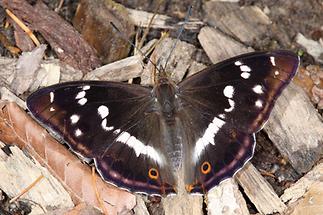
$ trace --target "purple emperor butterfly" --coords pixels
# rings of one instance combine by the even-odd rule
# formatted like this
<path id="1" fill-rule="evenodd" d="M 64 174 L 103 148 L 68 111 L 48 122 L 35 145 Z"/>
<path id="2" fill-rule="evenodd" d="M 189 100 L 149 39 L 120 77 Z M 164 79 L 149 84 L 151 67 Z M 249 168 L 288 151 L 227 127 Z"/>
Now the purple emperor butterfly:
<path id="1" fill-rule="evenodd" d="M 277 98 L 295 75 L 299 64 L 299 57 L 290 51 L 275 51 L 271 52 L 258 52 L 241 55 L 213 65 L 186 79 L 177 85 L 164 75 L 160 75 L 156 84 L 153 88 L 114 82 L 96 81 L 83 81 L 63 83 L 40 89 L 28 97 L 27 102 L 28 109 L 38 121 L 61 137 L 73 151 L 87 158 L 93 159 L 96 167 L 103 179 L 112 184 L 130 191 L 152 195 L 165 195 L 177 192 L 177 184 L 185 184 L 188 193 L 205 193 L 225 179 L 233 176 L 253 155 L 255 144 L 255 132 L 259 131 L 267 120 Z M 184 171 L 184 178 L 179 179 L 175 176 L 178 171 Z M 177 182 L 184 179 L 184 183 Z"/>

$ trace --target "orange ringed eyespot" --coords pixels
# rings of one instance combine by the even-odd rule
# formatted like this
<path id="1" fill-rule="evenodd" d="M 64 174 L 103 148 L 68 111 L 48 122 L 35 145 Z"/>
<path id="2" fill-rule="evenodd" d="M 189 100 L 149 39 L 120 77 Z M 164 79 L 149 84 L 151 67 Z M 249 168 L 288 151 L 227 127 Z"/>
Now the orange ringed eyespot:
<path id="1" fill-rule="evenodd" d="M 148 174 L 149 178 L 154 179 L 154 180 L 158 179 L 159 175 L 158 170 L 154 168 L 150 168 Z"/>
<path id="2" fill-rule="evenodd" d="M 201 172 L 204 174 L 208 174 L 211 170 L 211 164 L 208 162 L 206 161 L 202 163 L 201 168 Z"/>

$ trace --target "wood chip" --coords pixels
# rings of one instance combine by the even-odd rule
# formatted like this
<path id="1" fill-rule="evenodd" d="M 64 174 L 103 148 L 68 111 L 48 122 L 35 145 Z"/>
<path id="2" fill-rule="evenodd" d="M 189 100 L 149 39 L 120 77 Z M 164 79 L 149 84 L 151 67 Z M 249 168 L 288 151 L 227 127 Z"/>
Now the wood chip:
<path id="1" fill-rule="evenodd" d="M 193 18 L 189 19 L 188 22 L 182 22 L 174 23 L 174 19 L 172 17 L 165 15 L 157 14 L 152 22 L 150 27 L 152 28 L 169 29 L 178 29 L 179 27 L 180 26 L 184 24 L 184 28 L 191 31 L 198 31 L 204 24 L 203 22 L 197 19 L 193 19 Z M 148 27 L 150 21 L 154 14 L 149 12 L 132 9 L 127 8 L 129 15 L 133 22 L 136 26 L 144 27 Z"/>
<path id="2" fill-rule="evenodd" d="M 253 51 L 253 49 L 251 48 L 247 48 L 242 44 L 225 35 L 218 30 L 214 28 L 210 27 L 206 27 L 202 28 L 198 36 L 199 41 L 205 51 L 209 57 L 212 62 L 215 63 L 219 62 L 227 58 L 237 55 Z"/>
<path id="3" fill-rule="evenodd" d="M 11 88 L 15 93 L 15 94 L 19 95 L 23 93 L 29 89 L 31 85 L 34 81 L 34 77 L 35 73 L 38 69 L 42 60 L 44 53 L 46 49 L 46 45 L 42 45 L 29 52 L 24 52 L 19 58 L 16 65 L 16 70 L 15 74 L 11 83 Z"/>
<path id="4" fill-rule="evenodd" d="M 82 35 L 89 44 L 96 49 L 98 55 L 103 63 L 110 63 L 127 57 L 131 46 L 125 39 L 130 40 L 134 33 L 134 27 L 124 6 L 113 1 L 99 0 L 81 0 L 79 4 L 75 15 L 73 19 L 73 25 Z M 121 32 L 116 31 L 110 23 L 111 21 Z"/>
<path id="5" fill-rule="evenodd" d="M 17 195 L 25 188 L 32 183 L 35 179 L 41 175 L 46 176 L 30 190 L 20 198 L 37 203 L 33 210 L 33 214 L 42 214 L 47 211 L 47 208 L 61 208 L 72 207 L 73 203 L 69 195 L 59 181 L 52 176 L 47 169 L 41 166 L 36 160 L 32 160 L 24 154 L 21 150 L 16 147 L 9 147 L 13 154 L 8 156 L 0 149 L 0 189 L 4 191 L 11 198 Z"/>
<path id="6" fill-rule="evenodd" d="M 237 185 L 234 179 L 230 178 L 230 179 L 225 180 L 220 183 L 220 186 L 217 186 L 210 190 L 207 195 L 207 200 L 208 214 L 211 215 L 221 215 L 219 214 L 228 215 L 249 215 L 249 212 L 245 201 L 242 195 L 239 190 Z"/>
<path id="7" fill-rule="evenodd" d="M 305 92 L 299 87 L 292 83 L 283 91 L 281 96 L 279 97 L 268 121 L 264 128 L 270 138 L 283 156 L 287 158 L 298 173 L 307 173 L 312 167 L 321 157 L 323 149 L 323 132 L 322 119 L 314 108 Z"/>
<path id="8" fill-rule="evenodd" d="M 154 51 L 154 52 L 150 58 L 151 62 L 152 61 L 156 64 L 158 68 L 163 69 L 170 75 L 171 79 L 177 83 L 182 80 L 184 76 L 190 69 L 194 61 L 191 57 L 196 50 L 194 46 L 188 43 L 182 41 L 178 41 L 176 46 L 169 58 L 167 64 L 167 68 L 164 68 L 172 47 L 176 40 L 177 39 L 165 38 L 159 42 Z M 155 66 L 149 62 L 141 76 L 141 85 L 152 85 L 154 82 L 154 72 Z"/>
<path id="9" fill-rule="evenodd" d="M 281 213 L 287 208 L 274 191 L 270 184 L 265 180 L 254 166 L 250 162 L 245 165 L 243 169 L 237 173 L 236 177 L 240 185 L 242 186 L 245 193 L 261 214 L 272 214 L 277 212 Z"/>
<path id="10" fill-rule="evenodd" d="M 323 63 L 323 42 L 322 38 L 320 42 L 319 42 L 306 38 L 303 34 L 299 33 L 298 33 L 296 37 L 296 42 L 305 48 L 307 52 L 315 58 L 315 60 L 321 63 Z"/>
<path id="11" fill-rule="evenodd" d="M 271 24 L 271 20 L 268 17 L 259 7 L 255 6 L 250 6 L 240 7 L 237 3 L 225 2 L 214 2 L 210 1 L 205 3 L 206 18 L 207 22 L 211 23 L 212 25 L 217 27 L 230 36 L 236 38 L 244 43 L 251 45 L 254 40 L 265 37 L 268 31 L 267 27 Z"/>
<path id="12" fill-rule="evenodd" d="M 302 198 L 303 198 L 304 195 L 314 184 L 319 183 L 323 184 L 323 161 L 316 166 L 309 172 L 295 183 L 295 184 L 290 187 L 286 189 L 281 197 L 281 199 L 285 202 L 293 203 Z"/>

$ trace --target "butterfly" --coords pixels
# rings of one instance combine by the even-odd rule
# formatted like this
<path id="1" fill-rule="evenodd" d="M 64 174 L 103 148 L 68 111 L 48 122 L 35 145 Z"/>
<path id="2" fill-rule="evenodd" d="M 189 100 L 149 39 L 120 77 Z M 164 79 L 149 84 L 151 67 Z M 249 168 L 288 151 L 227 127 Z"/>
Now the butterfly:
<path id="1" fill-rule="evenodd" d="M 105 81 L 82 81 L 62 83 L 37 90 L 27 98 L 27 106 L 34 118 L 65 141 L 72 150 L 83 157 L 93 159 L 97 171 L 105 181 L 128 191 L 160 196 L 176 193 L 178 184 L 184 184 L 187 193 L 205 193 L 225 179 L 231 177 L 252 158 L 255 146 L 255 135 L 265 124 L 278 97 L 294 76 L 299 65 L 299 57 L 291 51 L 256 52 L 240 55 L 211 66 L 195 74 L 176 84 L 165 75 L 160 75 L 154 87 L 144 87 L 140 85 Z M 183 172 L 184 177 L 177 177 L 179 171 Z"/>

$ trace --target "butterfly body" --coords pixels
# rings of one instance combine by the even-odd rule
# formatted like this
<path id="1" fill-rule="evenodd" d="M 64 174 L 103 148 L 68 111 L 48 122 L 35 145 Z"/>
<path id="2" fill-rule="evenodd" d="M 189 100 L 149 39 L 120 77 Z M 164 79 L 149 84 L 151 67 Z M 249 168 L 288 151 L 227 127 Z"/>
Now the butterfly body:
<path id="1" fill-rule="evenodd" d="M 268 118 L 276 100 L 295 74 L 299 63 L 298 57 L 289 51 L 275 51 L 273 52 L 256 52 L 235 57 L 212 66 L 176 84 L 166 76 L 161 76 L 153 88 L 114 82 L 92 81 L 69 82 L 51 86 L 38 90 L 27 99 L 27 106 L 35 118 L 48 128 L 54 131 L 77 153 L 94 160 L 97 170 L 106 181 L 119 187 L 135 192 L 153 195 L 165 195 L 175 193 L 179 185 L 183 184 L 189 193 L 205 193 L 225 179 L 234 175 L 252 157 L 255 145 L 254 133 L 260 130 Z M 184 177 L 178 177 L 179 172 L 183 173 Z"/>

